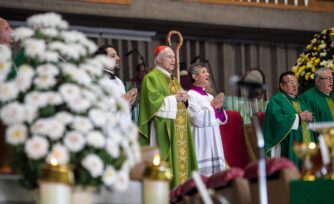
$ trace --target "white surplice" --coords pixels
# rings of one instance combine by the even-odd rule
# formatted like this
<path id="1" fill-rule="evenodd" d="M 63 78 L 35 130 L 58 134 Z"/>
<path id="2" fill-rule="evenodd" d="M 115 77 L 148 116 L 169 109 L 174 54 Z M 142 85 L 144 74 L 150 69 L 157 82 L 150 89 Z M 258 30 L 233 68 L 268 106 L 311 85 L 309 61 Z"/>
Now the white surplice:
<path id="1" fill-rule="evenodd" d="M 207 95 L 202 95 L 196 91 L 192 90 L 188 90 L 188 101 L 189 105 L 187 109 L 190 117 L 191 127 L 195 145 L 198 162 L 199 171 L 201 175 L 209 176 L 215 173 L 226 169 L 226 166 L 223 149 L 221 136 L 219 126 L 226 123 L 228 118 L 224 109 L 223 113 L 225 116 L 225 120 L 221 121 L 216 117 L 214 109 L 211 105 L 211 103 L 213 96 L 209 94 Z"/>

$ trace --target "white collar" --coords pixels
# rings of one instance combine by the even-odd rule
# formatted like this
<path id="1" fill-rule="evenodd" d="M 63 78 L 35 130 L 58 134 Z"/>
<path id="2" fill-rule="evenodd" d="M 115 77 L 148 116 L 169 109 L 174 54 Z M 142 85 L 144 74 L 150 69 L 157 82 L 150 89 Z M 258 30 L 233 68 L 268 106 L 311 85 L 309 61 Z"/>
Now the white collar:
<path id="1" fill-rule="evenodd" d="M 113 74 L 115 73 L 111 71 L 106 69 L 102 69 L 105 71 L 109 73 Z"/>
<path id="2" fill-rule="evenodd" d="M 170 78 L 171 77 L 171 73 L 170 73 L 166 70 L 161 67 L 162 66 L 156 65 L 156 69 L 163 73 L 164 74 L 168 77 Z"/>

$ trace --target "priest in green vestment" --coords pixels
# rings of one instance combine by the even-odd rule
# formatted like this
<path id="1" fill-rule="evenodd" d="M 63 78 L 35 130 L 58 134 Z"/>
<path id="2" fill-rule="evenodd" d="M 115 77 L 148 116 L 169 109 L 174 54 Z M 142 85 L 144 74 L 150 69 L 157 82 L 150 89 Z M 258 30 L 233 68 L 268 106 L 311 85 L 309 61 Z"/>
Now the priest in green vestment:
<path id="1" fill-rule="evenodd" d="M 315 86 L 302 94 L 300 98 L 310 109 L 313 112 L 315 121 L 318 122 L 333 121 L 334 117 L 334 94 L 332 93 L 333 87 L 333 75 L 331 69 L 325 68 L 321 68 L 315 72 Z"/>
<path id="2" fill-rule="evenodd" d="M 265 150 L 268 157 L 284 157 L 288 158 L 298 166 L 300 166 L 300 161 L 294 153 L 293 150 L 293 146 L 294 142 L 308 142 L 315 141 L 314 134 L 308 129 L 308 122 L 314 121 L 312 113 L 308 111 L 306 107 L 297 97 L 298 89 L 298 82 L 293 72 L 289 71 L 281 74 L 279 81 L 279 92 L 270 99 L 266 110 L 264 122 L 264 128 Z"/>
<path id="3" fill-rule="evenodd" d="M 159 46 L 154 53 L 155 57 L 155 66 L 143 79 L 140 89 L 140 96 L 139 129 L 140 135 L 139 140 L 142 145 L 156 146 L 160 149 L 161 159 L 168 161 L 173 173 L 173 177 L 171 183 L 171 187 L 175 187 L 190 178 L 192 171 L 197 169 L 197 160 L 186 107 L 187 99 L 187 93 L 183 90 L 178 81 L 171 73 L 175 66 L 175 55 L 172 49 L 167 46 Z"/>

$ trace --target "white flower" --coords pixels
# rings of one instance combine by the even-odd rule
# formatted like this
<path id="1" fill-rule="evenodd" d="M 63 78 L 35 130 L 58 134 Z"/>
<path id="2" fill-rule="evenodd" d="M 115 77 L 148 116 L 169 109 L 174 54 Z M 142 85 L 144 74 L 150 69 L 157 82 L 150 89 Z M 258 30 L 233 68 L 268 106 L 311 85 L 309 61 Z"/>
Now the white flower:
<path id="1" fill-rule="evenodd" d="M 66 29 L 68 28 L 68 24 L 66 21 L 62 20 L 62 18 L 59 14 L 53 13 L 48 13 L 44 14 L 40 14 L 29 17 L 27 20 L 28 25 L 36 29 L 41 28 L 49 28 L 47 27 L 54 28 Z"/>
<path id="2" fill-rule="evenodd" d="M 83 63 L 85 64 L 81 64 L 79 67 L 79 69 L 81 69 L 85 70 L 90 74 L 97 77 L 101 76 L 103 72 L 103 69 L 102 68 L 98 68 L 94 67 L 91 65 L 87 63 Z"/>
<path id="3" fill-rule="evenodd" d="M 57 120 L 53 118 L 49 118 L 51 119 L 47 119 L 46 123 L 48 131 L 47 130 L 47 134 L 52 140 L 56 140 L 62 137 L 65 131 L 65 127 L 64 124 Z"/>
<path id="4" fill-rule="evenodd" d="M 88 100 L 92 103 L 95 103 L 98 99 L 97 95 L 93 92 L 87 89 L 82 89 L 81 93 L 84 98 Z"/>
<path id="5" fill-rule="evenodd" d="M 88 170 L 92 177 L 95 178 L 101 176 L 103 172 L 103 163 L 102 161 L 97 155 L 93 154 L 89 154 L 83 159 L 81 163 L 82 163 L 83 167 Z"/>
<path id="6" fill-rule="evenodd" d="M 3 122 L 7 125 L 15 124 L 23 122 L 25 118 L 24 115 L 24 106 L 16 102 L 15 102 L 5 105 L 1 110 L 1 118 Z"/>
<path id="7" fill-rule="evenodd" d="M 68 164 L 69 160 L 69 154 L 66 148 L 66 147 L 59 143 L 57 144 L 56 144 L 52 147 L 52 151 L 51 152 L 48 156 L 46 160 L 49 164 L 51 158 L 55 158 L 60 165 Z"/>
<path id="8" fill-rule="evenodd" d="M 68 98 L 67 100 L 67 104 L 72 111 L 78 113 L 82 113 L 87 111 L 87 109 L 91 107 L 91 102 L 89 100 L 85 99 L 84 98 L 80 96 L 77 96 L 73 98 Z"/>
<path id="9" fill-rule="evenodd" d="M 101 132 L 97 131 L 92 131 L 87 134 L 87 144 L 96 148 L 100 148 L 104 147 L 105 143 L 105 139 Z"/>
<path id="10" fill-rule="evenodd" d="M 54 85 L 55 87 L 56 82 L 57 82 L 55 77 L 50 75 L 42 75 L 44 76 L 39 76 L 35 78 L 34 83 L 35 84 L 37 88 L 42 89 L 48 89 L 53 87 Z"/>
<path id="11" fill-rule="evenodd" d="M 46 49 L 46 45 L 44 40 L 34 39 L 28 39 L 24 41 L 25 55 L 30 58 L 34 59 L 35 58 L 40 58 L 40 56 L 42 56 Z"/>
<path id="12" fill-rule="evenodd" d="M 60 33 L 60 37 L 66 42 L 64 43 L 76 43 L 78 42 L 80 38 L 85 38 L 85 35 L 84 37 L 83 33 L 76 31 L 63 31 Z"/>
<path id="13" fill-rule="evenodd" d="M 106 123 L 106 118 L 105 114 L 102 110 L 96 109 L 91 109 L 89 112 L 89 117 L 94 124 L 99 127 L 103 127 Z"/>
<path id="14" fill-rule="evenodd" d="M 31 123 L 36 119 L 37 115 L 37 108 L 36 106 L 26 105 L 24 107 L 24 114 L 25 118 L 24 120 L 29 123 Z"/>
<path id="15" fill-rule="evenodd" d="M 116 158 L 118 158 L 120 156 L 119 143 L 116 141 L 109 138 L 108 137 L 106 144 L 106 149 L 108 153 L 109 153 L 111 157 Z"/>
<path id="16" fill-rule="evenodd" d="M 47 135 L 49 130 L 49 127 L 47 121 L 48 123 L 48 119 L 39 119 L 33 124 L 32 124 L 31 128 L 31 132 L 34 134 L 43 135 Z"/>
<path id="17" fill-rule="evenodd" d="M 25 125 L 21 124 L 16 124 L 8 127 L 6 131 L 6 142 L 12 145 L 18 145 L 24 143 L 28 135 L 27 134 L 27 128 Z"/>
<path id="18" fill-rule="evenodd" d="M 85 45 L 84 46 L 88 49 L 88 53 L 92 55 L 97 49 L 97 48 L 96 44 L 92 41 L 86 38 L 85 38 L 81 40 L 81 43 Z"/>
<path id="19" fill-rule="evenodd" d="M 67 133 L 66 134 L 64 139 L 64 143 L 67 148 L 72 152 L 77 152 L 82 150 L 85 145 L 85 139 L 83 135 L 79 132 L 75 131 L 71 131 Z"/>
<path id="20" fill-rule="evenodd" d="M 26 104 L 31 105 L 38 107 L 45 107 L 48 103 L 48 95 L 42 92 L 33 91 L 29 93 L 25 96 L 25 100 L 24 98 Z"/>
<path id="21" fill-rule="evenodd" d="M 0 63 L 3 63 L 9 61 L 11 59 L 12 55 L 11 49 L 6 45 L 2 45 L 0 48 L 1 55 L 0 56 Z"/>
<path id="22" fill-rule="evenodd" d="M 39 75 L 45 76 L 43 75 L 57 76 L 59 74 L 59 70 L 55 65 L 51 64 L 47 63 L 49 64 L 43 64 L 37 67 L 36 69 L 36 73 Z"/>
<path id="23" fill-rule="evenodd" d="M 58 33 L 59 33 L 57 29 L 53 28 L 44 28 L 40 29 L 40 31 L 43 35 L 53 38 L 57 37 Z"/>
<path id="24" fill-rule="evenodd" d="M 108 165 L 105 170 L 102 177 L 102 180 L 105 185 L 110 187 L 115 183 L 117 175 L 117 172 L 116 171 L 112 166 Z"/>
<path id="25" fill-rule="evenodd" d="M 48 104 L 55 105 L 59 105 L 63 103 L 63 99 L 59 93 L 55 92 L 48 92 L 46 93 L 48 96 Z"/>
<path id="26" fill-rule="evenodd" d="M 80 89 L 77 85 L 71 84 L 67 84 L 69 83 L 61 85 L 59 89 L 60 93 L 65 100 L 66 101 L 70 101 L 74 99 L 72 98 L 78 97 L 80 94 Z"/>
<path id="27" fill-rule="evenodd" d="M 0 83 L 4 81 L 5 79 L 6 81 L 7 76 L 11 69 L 11 65 L 12 65 L 10 61 L 1 62 L 0 60 Z"/>
<path id="28" fill-rule="evenodd" d="M 115 67 L 115 60 L 111 58 L 106 56 L 107 55 L 99 55 L 95 57 L 96 60 L 100 62 L 103 66 L 104 68 L 108 68 L 109 70 L 112 69 L 112 71 Z"/>
<path id="29" fill-rule="evenodd" d="M 0 84 L 0 101 L 5 102 L 7 102 L 14 99 L 18 96 L 18 91 L 19 91 L 15 85 L 15 82 L 11 81 L 7 83 L 4 82 Z"/>
<path id="30" fill-rule="evenodd" d="M 65 125 L 69 125 L 68 124 L 72 123 L 74 117 L 73 116 L 73 115 L 67 112 L 63 112 L 65 111 L 61 112 L 60 112 L 55 115 L 56 120 L 57 120 L 61 122 Z"/>
<path id="31" fill-rule="evenodd" d="M 127 188 L 129 181 L 129 175 L 127 171 L 119 171 L 117 174 L 115 184 L 113 185 L 113 189 L 115 189 L 117 191 L 125 191 Z"/>
<path id="32" fill-rule="evenodd" d="M 73 121 L 72 126 L 73 129 L 82 133 L 86 133 L 90 131 L 93 127 L 93 126 L 89 119 L 85 117 L 80 116 L 76 116 Z"/>
<path id="33" fill-rule="evenodd" d="M 25 143 L 25 151 L 27 154 L 28 158 L 38 160 L 36 159 L 40 159 L 47 155 L 48 151 L 49 144 L 47 140 L 44 138 L 40 136 L 34 136 L 30 139 L 26 141 L 28 142 Z"/>
<path id="34" fill-rule="evenodd" d="M 20 28 L 16 28 L 13 33 L 13 37 L 14 41 L 21 41 L 26 39 L 32 36 L 33 36 L 34 32 L 32 29 L 25 27 L 18 27 Z"/>
<path id="35" fill-rule="evenodd" d="M 130 122 L 128 125 L 127 123 L 126 132 L 123 133 L 126 135 L 130 142 L 136 141 L 138 137 L 138 131 L 136 125 L 133 124 L 135 123 Z"/>
<path id="36" fill-rule="evenodd" d="M 88 86 L 92 83 L 91 78 L 87 73 L 86 71 L 81 69 L 77 69 L 76 71 L 71 73 L 71 78 L 79 84 L 80 84 Z"/>
<path id="37" fill-rule="evenodd" d="M 48 49 L 51 51 L 56 51 L 61 52 L 59 53 L 63 55 L 62 51 L 66 49 L 65 48 L 68 46 L 66 44 L 60 41 L 52 41 L 54 42 L 50 42 L 48 45 Z"/>
<path id="38" fill-rule="evenodd" d="M 31 87 L 32 83 L 32 78 L 30 77 L 25 76 L 24 74 L 18 74 L 17 77 L 16 77 L 14 82 L 17 89 L 21 92 L 25 92 Z"/>
<path id="39" fill-rule="evenodd" d="M 48 62 L 52 62 L 54 63 L 59 62 L 60 58 L 61 59 L 58 54 L 57 52 L 51 51 L 47 51 L 43 53 L 40 57 L 41 61 Z"/>
<path id="40" fill-rule="evenodd" d="M 35 74 L 35 72 L 33 68 L 29 65 L 28 64 L 24 64 L 22 65 L 18 68 L 18 72 L 17 75 L 20 76 L 28 78 L 32 78 Z"/>

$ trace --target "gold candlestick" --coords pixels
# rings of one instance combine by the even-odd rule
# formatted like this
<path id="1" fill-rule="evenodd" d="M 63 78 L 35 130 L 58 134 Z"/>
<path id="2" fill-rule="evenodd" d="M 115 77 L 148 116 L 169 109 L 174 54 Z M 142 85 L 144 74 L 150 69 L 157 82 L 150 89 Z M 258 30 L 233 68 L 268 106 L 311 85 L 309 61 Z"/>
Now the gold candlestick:
<path id="1" fill-rule="evenodd" d="M 318 147 L 315 142 L 311 142 L 309 143 L 295 143 L 293 149 L 295 153 L 302 161 L 302 179 L 308 181 L 312 181 L 316 179 L 315 175 L 312 174 L 311 170 L 313 165 L 312 158 L 312 157 L 316 155 L 318 151 Z"/>
<path id="2" fill-rule="evenodd" d="M 158 154 L 153 158 L 153 163 L 149 164 L 148 165 L 145 171 L 144 176 L 144 203 L 147 204 L 156 204 L 154 203 L 168 204 L 169 202 L 169 196 L 170 186 L 169 184 L 172 177 L 172 175 L 171 171 L 166 162 L 160 161 L 160 155 Z"/>

